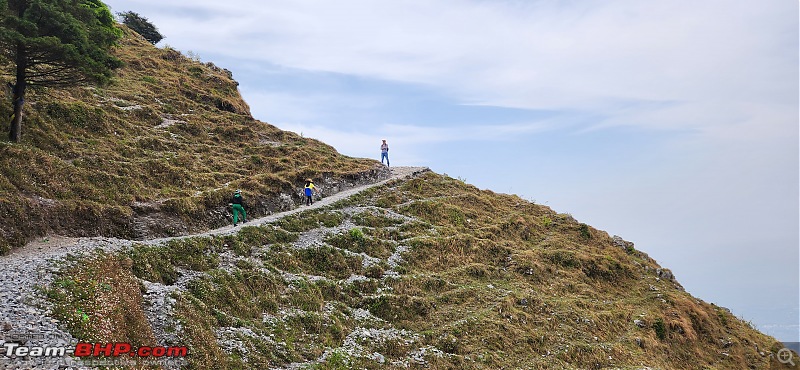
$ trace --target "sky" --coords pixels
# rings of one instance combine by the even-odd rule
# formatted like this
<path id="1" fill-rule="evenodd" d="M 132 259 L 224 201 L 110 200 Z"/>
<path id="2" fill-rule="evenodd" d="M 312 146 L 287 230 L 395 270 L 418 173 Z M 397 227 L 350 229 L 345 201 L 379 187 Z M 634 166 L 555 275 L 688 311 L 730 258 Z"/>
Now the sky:
<path id="1" fill-rule="evenodd" d="M 326 142 L 345 155 L 379 159 L 381 138 L 389 142 L 391 165 L 424 166 L 494 192 L 512 193 L 630 241 L 674 273 L 680 283 L 694 296 L 725 307 L 760 330 L 783 341 L 800 341 L 800 258 L 799 121 L 798 2 L 786 0 L 617 0 L 595 1 L 559 0 L 366 0 L 312 1 L 237 0 L 221 1 L 108 0 L 113 12 L 133 11 L 150 20 L 166 38 L 158 43 L 232 71 L 255 119 Z"/>

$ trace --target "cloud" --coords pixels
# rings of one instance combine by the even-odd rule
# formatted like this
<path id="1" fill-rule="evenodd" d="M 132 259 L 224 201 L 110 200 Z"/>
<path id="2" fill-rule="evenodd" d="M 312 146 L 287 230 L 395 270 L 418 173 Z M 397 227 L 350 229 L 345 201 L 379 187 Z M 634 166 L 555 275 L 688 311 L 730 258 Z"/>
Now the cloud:
<path id="1" fill-rule="evenodd" d="M 327 143 L 350 155 L 371 157 L 374 151 L 371 144 L 385 138 L 389 138 L 394 142 L 401 143 L 408 152 L 416 151 L 412 148 L 419 148 L 435 144 L 462 142 L 476 142 L 509 141 L 516 140 L 522 135 L 546 131 L 551 129 L 547 121 L 529 123 L 513 124 L 460 125 L 448 127 L 419 126 L 408 124 L 387 124 L 379 125 L 369 132 L 327 126 L 288 122 L 281 122 L 277 124 L 281 128 L 299 133 L 311 138 L 324 138 Z"/>
<path id="2" fill-rule="evenodd" d="M 626 124 L 661 127 L 702 127 L 730 121 L 730 107 L 749 102 L 796 104 L 797 54 L 785 52 L 797 48 L 797 3 L 773 0 L 761 2 L 697 1 L 644 2 L 631 0 L 596 2 L 536 1 L 527 2 L 450 0 L 438 1 L 382 1 L 354 0 L 330 3 L 307 0 L 291 1 L 194 1 L 189 5 L 147 0 L 134 3 L 154 21 L 171 42 L 200 54 L 211 52 L 254 62 L 271 63 L 301 70 L 319 71 L 433 86 L 467 103 L 534 109 L 578 109 L 608 116 L 626 115 L 617 108 L 621 104 L 676 103 L 675 107 L 667 109 L 685 118 L 668 120 L 645 116 L 627 120 Z M 709 111 L 726 111 L 726 116 L 715 118 Z M 684 119 L 704 111 L 704 119 Z M 113 6 L 134 2 L 110 1 Z"/>
<path id="3" fill-rule="evenodd" d="M 323 140 L 348 155 L 379 158 L 380 138 L 390 139 L 392 163 L 438 166 L 493 189 L 515 188 L 597 226 L 631 239 L 681 276 L 697 273 L 683 285 L 724 301 L 751 300 L 796 307 L 797 297 L 762 299 L 725 278 L 737 267 L 763 263 L 762 252 L 774 259 L 789 255 L 766 276 L 764 267 L 750 267 L 753 285 L 797 288 L 798 120 L 798 2 L 782 0 L 744 1 L 713 0 L 695 1 L 444 0 L 232 1 L 108 0 L 114 11 L 133 10 L 149 18 L 176 49 L 230 61 L 243 92 L 255 115 L 280 127 Z M 526 146 L 510 145 L 524 139 Z M 797 340 L 795 333 L 783 339 Z"/>

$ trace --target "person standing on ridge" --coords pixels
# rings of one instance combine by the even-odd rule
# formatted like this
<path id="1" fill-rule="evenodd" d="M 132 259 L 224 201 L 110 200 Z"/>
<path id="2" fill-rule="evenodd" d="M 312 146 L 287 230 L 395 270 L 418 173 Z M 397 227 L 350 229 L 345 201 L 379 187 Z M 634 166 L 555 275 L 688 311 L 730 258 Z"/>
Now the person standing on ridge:
<path id="1" fill-rule="evenodd" d="M 312 197 L 313 193 L 318 192 L 312 180 L 310 179 L 306 179 L 306 181 L 304 189 L 304 193 L 306 197 L 306 205 L 308 206 L 313 205 L 313 199 Z"/>
<path id="2" fill-rule="evenodd" d="M 241 194 L 241 190 L 236 190 L 230 203 L 232 207 L 233 219 L 233 227 L 237 226 L 238 220 L 238 215 L 241 215 L 242 219 L 242 223 L 246 223 L 246 213 L 244 207 L 244 202 Z"/>
<path id="3" fill-rule="evenodd" d="M 381 161 L 383 165 L 383 161 L 385 157 L 386 160 L 386 164 L 388 168 L 390 165 L 388 155 L 389 147 L 385 139 L 382 140 L 381 151 Z"/>

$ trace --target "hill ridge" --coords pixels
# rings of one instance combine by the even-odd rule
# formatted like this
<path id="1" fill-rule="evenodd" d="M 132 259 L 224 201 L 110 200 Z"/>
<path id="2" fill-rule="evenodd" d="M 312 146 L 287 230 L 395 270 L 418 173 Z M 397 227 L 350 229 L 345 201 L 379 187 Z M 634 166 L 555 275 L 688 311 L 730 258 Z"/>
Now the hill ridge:
<path id="1" fill-rule="evenodd" d="M 409 177 L 390 182 L 386 169 L 376 160 L 346 157 L 328 145 L 253 119 L 230 71 L 186 56 L 171 48 L 157 49 L 123 26 L 126 35 L 116 53 L 126 63 L 110 86 L 31 93 L 22 143 L 0 143 L 0 252 L 13 251 L 0 259 L 1 301 L 0 340 L 28 345 L 67 345 L 72 341 L 187 346 L 191 356 L 162 363 L 164 368 L 283 368 L 574 369 L 751 369 L 788 368 L 775 359 L 783 345 L 725 309 L 685 293 L 670 271 L 625 240 L 517 196 L 493 193 L 423 168 L 408 168 Z M 298 208 L 297 184 L 309 177 L 331 191 L 361 188 L 357 194 L 341 193 L 308 208 Z M 232 230 L 227 214 L 227 197 L 237 187 L 247 194 L 249 216 L 260 220 Z M 23 356 L 0 361 L 23 367 L 51 367 L 36 363 L 44 359 Z M 9 112 L 0 104 L 0 117 Z"/>
<path id="2" fill-rule="evenodd" d="M 568 369 L 605 368 L 626 369 L 745 368 L 786 368 L 774 358 L 783 345 L 760 333 L 724 309 L 686 294 L 670 272 L 626 241 L 517 197 L 478 189 L 461 181 L 420 168 L 409 170 L 410 176 L 398 181 L 387 181 L 329 202 L 259 220 L 258 225 L 218 229 L 208 234 L 140 243 L 106 238 L 80 239 L 76 248 L 44 263 L 26 263 L 37 256 L 1 259 L 9 268 L 0 272 L 0 281 L 26 281 L 28 293 L 21 294 L 18 286 L 3 286 L 0 297 L 9 301 L 3 325 L 10 330 L 48 333 L 48 338 L 97 342 L 128 342 L 138 345 L 187 346 L 191 356 L 159 363 L 165 368 L 267 368 L 271 369 L 410 368 L 493 368 Z"/>
<path id="3" fill-rule="evenodd" d="M 46 234 L 77 236 L 108 236 L 129 239 L 149 239 L 160 236 L 171 236 L 215 228 L 227 224 L 224 199 L 232 189 L 242 189 L 248 197 L 251 215 L 263 215 L 291 208 L 301 200 L 295 187 L 310 176 L 319 185 L 339 189 L 379 179 L 387 174 L 376 160 L 344 156 L 328 145 L 253 119 L 230 71 L 186 56 L 171 48 L 157 48 L 121 24 L 125 36 L 113 52 L 126 66 L 117 70 L 110 85 L 28 91 L 21 143 L 0 142 L 0 255 Z M 0 116 L 9 116 L 9 106 L 0 105 Z M 0 83 L 11 82 L 12 76 L 0 75 Z"/>

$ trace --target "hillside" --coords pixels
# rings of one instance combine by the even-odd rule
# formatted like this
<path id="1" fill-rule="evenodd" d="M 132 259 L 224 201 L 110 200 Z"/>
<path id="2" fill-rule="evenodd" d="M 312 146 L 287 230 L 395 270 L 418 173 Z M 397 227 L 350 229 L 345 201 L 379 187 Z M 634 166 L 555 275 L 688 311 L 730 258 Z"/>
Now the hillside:
<path id="1" fill-rule="evenodd" d="M 111 236 L 134 239 L 183 234 L 228 224 L 227 199 L 236 188 L 242 189 L 249 203 L 248 211 L 254 216 L 293 207 L 299 200 L 297 189 L 305 178 L 312 177 L 326 190 L 334 191 L 388 176 L 376 162 L 343 156 L 326 144 L 288 132 L 252 118 L 230 71 L 189 58 L 174 50 L 157 48 L 123 26 L 126 35 L 114 52 L 125 64 L 108 87 L 85 86 L 66 90 L 32 90 L 27 99 L 21 144 L 0 143 L 0 254 L 21 245 L 35 237 L 52 233 L 75 236 Z M 10 105 L 1 104 L 0 117 L 9 117 Z"/>
<path id="2" fill-rule="evenodd" d="M 187 347 L 187 357 L 147 359 L 123 356 L 123 368 L 248 369 L 750 369 L 791 368 L 775 358 L 782 345 L 727 310 L 687 294 L 672 274 L 628 241 L 579 222 L 571 216 L 511 195 L 494 193 L 428 170 L 398 169 L 392 173 L 373 160 L 346 157 L 324 144 L 252 119 L 229 71 L 190 59 L 171 49 L 156 49 L 129 31 L 117 52 L 126 64 L 111 87 L 81 87 L 66 92 L 43 91 L 31 96 L 21 144 L 1 143 L 0 224 L 6 249 L 31 243 L 0 258 L 0 298 L 5 302 L 0 321 L 3 343 L 74 346 L 78 342 Z M 226 217 L 227 196 L 240 187 L 250 202 L 250 223 L 233 229 Z M 67 357 L 46 358 L 22 355 L 12 359 L 0 356 L 1 366 L 49 368 L 82 363 Z M 304 177 L 314 177 L 327 192 L 324 201 L 301 209 L 296 189 Z M 8 333 L 37 334 L 37 338 L 11 338 Z"/>
<path id="3" fill-rule="evenodd" d="M 38 330 L 65 342 L 130 343 L 134 346 L 188 347 L 187 358 L 160 358 L 156 363 L 166 368 L 209 369 L 393 369 L 416 368 L 439 369 L 759 369 L 786 368 L 774 356 L 783 346 L 725 310 L 687 294 L 669 272 L 628 242 L 582 224 L 572 218 L 514 196 L 497 194 L 428 171 L 406 179 L 398 179 L 337 201 L 270 216 L 234 230 L 229 226 L 206 235 L 139 243 L 104 239 L 54 240 L 45 256 L 4 257 L 0 261 L 9 267 L 0 280 L 17 282 L 0 288 L 0 297 L 12 297 L 10 309 L 1 318 L 14 331 L 18 322 L 39 322 Z M 21 358 L 11 364 L 29 364 L 39 358 Z M 32 307 L 44 317 L 31 318 Z M 64 365 L 63 358 L 45 360 Z"/>

